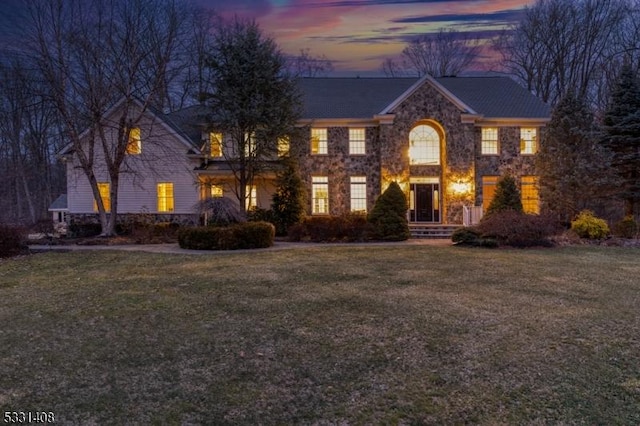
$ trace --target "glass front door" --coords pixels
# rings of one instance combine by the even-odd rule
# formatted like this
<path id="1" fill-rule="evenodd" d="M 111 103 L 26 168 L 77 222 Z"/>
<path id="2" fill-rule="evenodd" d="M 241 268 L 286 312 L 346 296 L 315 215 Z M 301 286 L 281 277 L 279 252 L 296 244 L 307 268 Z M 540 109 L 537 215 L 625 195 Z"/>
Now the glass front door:
<path id="1" fill-rule="evenodd" d="M 440 194 L 439 183 L 412 183 L 410 187 L 410 222 L 423 222 L 440 223 Z"/>

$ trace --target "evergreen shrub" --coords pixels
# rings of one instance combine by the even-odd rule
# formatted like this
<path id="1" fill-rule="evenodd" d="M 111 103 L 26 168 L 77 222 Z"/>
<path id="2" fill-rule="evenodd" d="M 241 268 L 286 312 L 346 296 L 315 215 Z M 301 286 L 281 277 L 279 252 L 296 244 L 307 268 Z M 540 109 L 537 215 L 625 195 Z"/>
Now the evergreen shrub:
<path id="1" fill-rule="evenodd" d="M 508 211 L 523 212 L 523 208 L 522 204 L 520 191 L 518 190 L 515 178 L 509 175 L 505 175 L 498 180 L 496 187 L 494 196 L 488 208 L 485 216 L 489 216 L 497 212 Z"/>
<path id="2" fill-rule="evenodd" d="M 633 216 L 629 215 L 623 219 L 615 224 L 613 233 L 617 236 L 623 238 L 637 238 L 640 231 L 640 226 L 635 220 Z"/>
<path id="3" fill-rule="evenodd" d="M 410 232 L 406 215 L 408 207 L 406 196 L 400 187 L 397 182 L 392 182 L 389 186 L 377 199 L 373 208 L 368 217 L 368 221 L 372 225 L 373 239 L 392 241 L 398 241 L 407 240 L 410 236 Z"/>
<path id="4" fill-rule="evenodd" d="M 573 222 L 571 222 L 571 228 L 579 237 L 589 239 L 602 239 L 608 236 L 610 232 L 609 226 L 606 221 L 595 216 L 593 212 L 589 210 L 582 210 Z"/>
<path id="5" fill-rule="evenodd" d="M 178 243 L 181 248 L 199 250 L 228 250 L 245 249 L 266 248 L 273 245 L 275 234 L 275 228 L 271 223 L 263 222 L 245 222 L 228 226 L 212 226 L 185 228 L 180 229 L 178 233 Z"/>
<path id="6" fill-rule="evenodd" d="M 26 248 L 24 241 L 23 231 L 19 228 L 7 225 L 0 224 L 0 258 L 14 256 L 23 252 Z"/>

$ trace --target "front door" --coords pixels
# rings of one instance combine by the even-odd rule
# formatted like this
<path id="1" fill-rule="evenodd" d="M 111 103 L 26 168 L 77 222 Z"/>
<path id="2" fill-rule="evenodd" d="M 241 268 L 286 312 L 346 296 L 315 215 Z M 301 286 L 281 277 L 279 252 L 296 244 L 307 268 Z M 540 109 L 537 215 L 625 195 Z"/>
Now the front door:
<path id="1" fill-rule="evenodd" d="M 436 223 L 440 222 L 440 197 L 439 183 L 411 183 L 411 189 L 410 218 L 411 222 L 429 222 Z"/>

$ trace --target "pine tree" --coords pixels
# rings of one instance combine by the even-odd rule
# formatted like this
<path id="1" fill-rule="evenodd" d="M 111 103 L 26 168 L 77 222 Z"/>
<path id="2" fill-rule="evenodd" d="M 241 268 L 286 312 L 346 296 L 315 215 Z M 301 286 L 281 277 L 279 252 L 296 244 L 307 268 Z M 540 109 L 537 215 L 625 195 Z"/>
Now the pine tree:
<path id="1" fill-rule="evenodd" d="M 376 201 L 374 207 L 368 216 L 368 221 L 373 225 L 375 237 L 379 239 L 393 241 L 400 241 L 408 239 L 410 235 L 410 231 L 408 226 L 407 213 L 408 206 L 406 196 L 400 187 L 397 182 L 392 182 Z"/>
<path id="2" fill-rule="evenodd" d="M 589 207 L 594 200 L 606 196 L 616 182 L 611 169 L 611 160 L 608 150 L 598 143 L 599 133 L 593 114 L 584 99 L 578 98 L 573 91 L 569 91 L 560 101 L 554 109 L 550 121 L 546 127 L 545 138 L 536 159 L 537 172 L 540 178 L 540 195 L 546 210 L 557 213 L 563 220 L 568 221 L 580 211 Z"/>
<path id="3" fill-rule="evenodd" d="M 523 212 L 523 209 L 520 192 L 517 186 L 515 178 L 510 175 L 505 175 L 497 181 L 494 197 L 489 206 L 485 215 L 486 216 L 499 212 L 509 210 L 519 212 Z"/>
<path id="4" fill-rule="evenodd" d="M 276 181 L 276 190 L 272 197 L 272 205 L 271 207 L 276 231 L 278 235 L 285 235 L 289 226 L 300 222 L 304 218 L 305 200 L 305 188 L 300 176 L 297 165 L 294 160 L 290 158 L 283 159 L 283 169 L 277 174 Z"/>
<path id="5" fill-rule="evenodd" d="M 609 104 L 604 117 L 604 128 L 606 133 L 603 143 L 613 154 L 612 166 L 623 181 L 618 194 L 625 202 L 625 215 L 635 215 L 634 207 L 640 198 L 640 83 L 637 75 L 627 62 L 623 67 L 612 92 Z"/>

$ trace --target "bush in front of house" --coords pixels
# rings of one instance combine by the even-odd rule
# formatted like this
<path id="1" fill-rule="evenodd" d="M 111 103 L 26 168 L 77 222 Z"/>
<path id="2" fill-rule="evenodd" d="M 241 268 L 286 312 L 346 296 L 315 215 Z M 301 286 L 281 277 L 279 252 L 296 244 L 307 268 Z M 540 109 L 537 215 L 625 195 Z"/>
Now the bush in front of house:
<path id="1" fill-rule="evenodd" d="M 71 220 L 69 224 L 68 231 L 68 237 L 73 238 L 81 238 L 94 237 L 100 235 L 102 229 L 100 223 L 86 222 Z"/>
<path id="2" fill-rule="evenodd" d="M 552 245 L 550 238 L 561 231 L 561 226 L 553 217 L 544 215 L 532 215 L 512 210 L 505 210 L 493 214 L 484 218 L 481 223 L 473 227 L 461 228 L 452 233 L 452 241 L 458 245 L 485 247 L 509 246 L 516 247 L 525 247 L 542 246 L 547 247 Z"/>
<path id="3" fill-rule="evenodd" d="M 24 241 L 23 231 L 19 228 L 7 225 L 0 224 L 0 258 L 14 256 L 24 252 L 26 248 Z"/>
<path id="4" fill-rule="evenodd" d="M 410 236 L 410 232 L 407 217 L 407 212 L 408 206 L 406 196 L 400 187 L 397 182 L 392 182 L 386 190 L 378 197 L 372 210 L 368 216 L 368 221 L 372 226 L 373 238 L 378 240 L 395 241 L 400 241 L 407 240 Z"/>
<path id="5" fill-rule="evenodd" d="M 633 216 L 629 215 L 624 218 L 620 221 L 615 224 L 614 227 L 613 233 L 618 237 L 630 239 L 633 238 L 637 238 L 640 231 L 640 226 L 635 220 Z"/>
<path id="6" fill-rule="evenodd" d="M 516 182 L 515 178 L 510 175 L 505 175 L 499 179 L 496 185 L 494 197 L 487 209 L 485 216 L 489 216 L 495 213 L 506 211 L 524 212 L 521 200 L 521 195 Z"/>
<path id="7" fill-rule="evenodd" d="M 288 240 L 298 242 L 302 241 L 317 242 L 361 242 L 370 239 L 373 228 L 369 224 L 365 215 L 360 213 L 349 213 L 339 216 L 315 216 L 306 218 L 300 223 L 291 225 L 288 230 Z"/>
<path id="8" fill-rule="evenodd" d="M 593 212 L 589 210 L 582 210 L 573 222 L 571 222 L 571 228 L 579 237 L 587 239 L 602 239 L 608 236 L 610 232 L 609 226 L 606 221 L 595 216 Z"/>
<path id="9" fill-rule="evenodd" d="M 204 250 L 228 250 L 245 249 L 266 248 L 273 245 L 275 234 L 275 228 L 271 223 L 263 222 L 245 222 L 227 226 L 211 226 L 183 228 L 178 231 L 178 242 L 180 247 L 185 249 Z"/>

